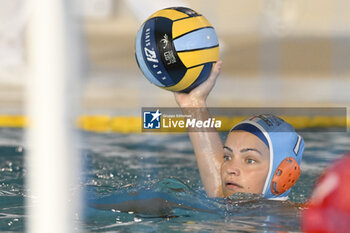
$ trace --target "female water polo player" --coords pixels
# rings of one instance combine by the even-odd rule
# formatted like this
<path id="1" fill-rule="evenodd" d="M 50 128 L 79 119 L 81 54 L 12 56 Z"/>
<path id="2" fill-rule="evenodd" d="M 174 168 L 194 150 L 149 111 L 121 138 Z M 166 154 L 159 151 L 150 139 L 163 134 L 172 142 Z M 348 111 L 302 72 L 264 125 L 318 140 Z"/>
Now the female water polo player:
<path id="1" fill-rule="evenodd" d="M 251 117 L 233 127 L 230 131 L 224 146 L 217 132 L 189 132 L 190 138 L 193 145 L 202 181 L 208 197 L 228 197 L 237 192 L 263 194 L 264 198 L 279 200 L 286 200 L 291 188 L 296 182 L 300 174 L 300 165 L 305 142 L 294 130 L 292 126 L 276 116 L 270 115 L 260 115 Z M 170 210 L 174 208 L 187 209 L 211 213 L 221 212 L 214 207 L 209 209 L 207 203 L 201 203 L 203 199 L 196 200 L 179 199 L 177 195 L 169 195 L 162 185 L 161 191 L 153 190 L 140 190 L 135 192 L 123 191 L 114 195 L 91 201 L 89 205 L 96 209 L 114 209 L 119 211 L 145 214 L 155 216 L 167 216 L 172 215 Z M 189 93 L 175 93 L 175 99 L 186 115 L 192 114 L 201 120 L 207 120 L 210 116 L 206 104 L 206 98 L 214 86 L 222 64 L 220 60 L 214 67 L 208 79 Z M 165 183 L 171 183 L 169 188 L 167 184 L 165 189 L 170 189 L 171 193 L 187 189 L 181 182 L 171 179 Z"/>
<path id="2" fill-rule="evenodd" d="M 300 166 L 304 145 L 303 138 L 297 134 L 292 126 L 283 120 L 273 115 L 270 114 L 266 115 L 260 115 L 251 117 L 233 127 L 230 131 L 224 146 L 217 132 L 189 132 L 189 134 L 194 150 L 202 181 L 205 189 L 209 197 L 227 197 L 238 192 L 263 194 L 264 198 L 284 200 L 287 199 L 291 188 L 296 182 L 300 174 Z M 175 98 L 178 104 L 186 114 L 190 114 L 197 119 L 205 120 L 210 117 L 206 104 L 206 100 L 210 92 L 214 86 L 222 66 L 222 61 L 218 61 L 214 67 L 208 79 L 202 84 L 188 93 L 175 92 Z"/>

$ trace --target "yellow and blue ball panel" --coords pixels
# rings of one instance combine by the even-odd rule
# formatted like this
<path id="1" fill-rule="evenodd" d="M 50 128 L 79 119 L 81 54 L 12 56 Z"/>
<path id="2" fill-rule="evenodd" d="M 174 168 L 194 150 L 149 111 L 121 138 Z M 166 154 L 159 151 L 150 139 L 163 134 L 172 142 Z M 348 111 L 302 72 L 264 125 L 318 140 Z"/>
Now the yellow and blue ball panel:
<path id="1" fill-rule="evenodd" d="M 143 24 L 136 37 L 136 59 L 140 68 L 148 80 L 154 84 L 165 89 L 173 91 L 189 91 L 203 82 L 207 79 L 214 63 L 218 60 L 219 54 L 219 43 L 214 29 L 206 19 L 196 12 L 191 9 L 180 7 L 170 8 L 158 11 L 154 14 Z"/>

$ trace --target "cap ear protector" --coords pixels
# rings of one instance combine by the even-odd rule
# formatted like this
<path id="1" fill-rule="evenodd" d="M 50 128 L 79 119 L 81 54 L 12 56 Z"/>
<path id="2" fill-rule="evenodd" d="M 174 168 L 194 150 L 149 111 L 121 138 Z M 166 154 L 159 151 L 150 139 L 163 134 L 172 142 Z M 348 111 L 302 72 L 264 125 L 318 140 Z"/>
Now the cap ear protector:
<path id="1" fill-rule="evenodd" d="M 280 163 L 274 174 L 272 178 L 271 185 L 271 192 L 276 195 L 279 195 L 283 193 L 292 187 L 297 181 L 299 177 L 301 172 L 300 167 L 298 163 L 294 158 L 288 157 L 287 157 Z"/>

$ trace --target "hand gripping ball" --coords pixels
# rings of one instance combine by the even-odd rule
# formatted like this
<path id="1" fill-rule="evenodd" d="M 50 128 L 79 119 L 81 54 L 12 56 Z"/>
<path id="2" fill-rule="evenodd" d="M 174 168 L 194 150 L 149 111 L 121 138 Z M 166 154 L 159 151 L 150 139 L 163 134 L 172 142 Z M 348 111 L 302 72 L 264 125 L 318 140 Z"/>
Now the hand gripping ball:
<path id="1" fill-rule="evenodd" d="M 168 8 L 158 11 L 149 17 L 142 25 L 137 34 L 135 47 L 136 53 L 136 59 L 139 66 L 143 73 L 150 82 L 162 88 L 172 91 L 188 92 L 202 83 L 208 78 L 214 63 L 219 59 L 219 45 L 217 36 L 215 30 L 205 17 L 191 9 L 183 7 Z"/>

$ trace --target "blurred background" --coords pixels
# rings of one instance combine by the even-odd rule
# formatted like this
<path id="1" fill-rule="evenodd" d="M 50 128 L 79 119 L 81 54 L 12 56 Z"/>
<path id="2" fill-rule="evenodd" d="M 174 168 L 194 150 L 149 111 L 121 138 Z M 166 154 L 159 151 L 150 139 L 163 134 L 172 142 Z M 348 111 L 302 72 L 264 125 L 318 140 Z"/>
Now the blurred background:
<path id="1" fill-rule="evenodd" d="M 141 107 L 152 106 L 169 107 L 176 106 L 172 93 L 150 84 L 138 69 L 134 54 L 135 35 L 144 20 L 155 11 L 170 6 L 187 6 L 203 14 L 214 26 L 220 40 L 220 56 L 224 63 L 223 70 L 215 88 L 208 99 L 210 107 L 293 107 L 348 106 L 350 102 L 350 14 L 350 2 L 346 0 L 253 0 L 247 1 L 227 0 L 80 0 L 82 33 L 85 40 L 85 56 L 86 60 L 81 102 L 81 115 L 139 116 Z M 27 26 L 30 21 L 30 7 L 25 0 L 0 0 L 2 6 L 0 10 L 0 114 L 20 115 L 24 113 L 25 98 L 24 91 L 28 72 Z"/>

